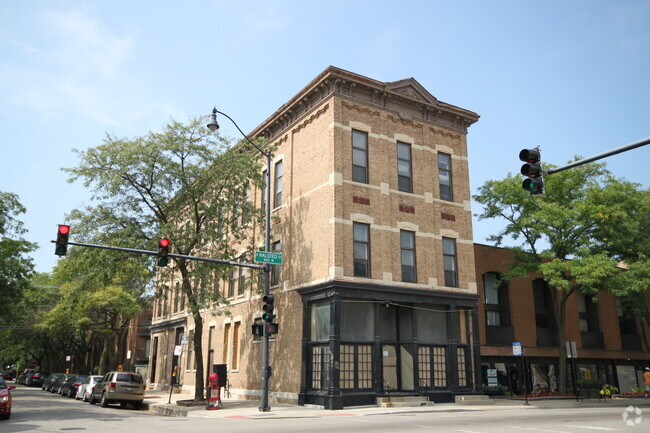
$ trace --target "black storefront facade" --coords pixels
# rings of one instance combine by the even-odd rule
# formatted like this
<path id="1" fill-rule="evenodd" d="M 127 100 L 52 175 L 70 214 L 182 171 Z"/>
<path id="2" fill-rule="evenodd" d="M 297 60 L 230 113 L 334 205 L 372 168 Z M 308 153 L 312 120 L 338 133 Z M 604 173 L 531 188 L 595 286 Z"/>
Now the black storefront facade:
<path id="1" fill-rule="evenodd" d="M 303 304 L 302 377 L 298 403 L 321 405 L 328 409 L 340 409 L 347 406 L 376 404 L 377 397 L 389 395 L 422 395 L 435 402 L 452 402 L 455 395 L 481 393 L 480 344 L 478 338 L 477 295 L 437 290 L 416 289 L 399 286 L 374 285 L 335 281 L 299 290 Z"/>

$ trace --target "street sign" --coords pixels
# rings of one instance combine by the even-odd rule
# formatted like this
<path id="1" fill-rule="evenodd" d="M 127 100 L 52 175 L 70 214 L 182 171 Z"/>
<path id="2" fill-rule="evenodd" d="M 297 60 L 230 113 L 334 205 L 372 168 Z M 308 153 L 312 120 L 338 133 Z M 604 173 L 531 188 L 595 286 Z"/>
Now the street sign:
<path id="1" fill-rule="evenodd" d="M 256 251 L 255 254 L 254 261 L 258 263 L 266 263 L 280 265 L 282 264 L 282 253 L 271 252 L 261 251 Z"/>
<path id="2" fill-rule="evenodd" d="M 523 355 L 521 342 L 514 342 L 512 343 L 513 347 L 513 356 L 521 356 Z"/>
<path id="3" fill-rule="evenodd" d="M 182 355 L 183 351 L 183 346 L 181 345 L 176 345 L 174 351 L 174 356 L 178 356 Z"/>
<path id="4" fill-rule="evenodd" d="M 189 336 L 187 335 L 182 335 L 181 338 L 181 345 L 188 345 L 189 341 Z"/>

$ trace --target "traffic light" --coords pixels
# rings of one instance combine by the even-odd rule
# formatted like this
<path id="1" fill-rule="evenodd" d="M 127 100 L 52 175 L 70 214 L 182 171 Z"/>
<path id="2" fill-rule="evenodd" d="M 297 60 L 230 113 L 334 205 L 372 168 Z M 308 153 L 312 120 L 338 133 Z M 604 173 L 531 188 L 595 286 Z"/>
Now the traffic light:
<path id="1" fill-rule="evenodd" d="M 544 194 L 544 186 L 543 175 L 544 175 L 541 163 L 541 156 L 539 148 L 533 149 L 522 149 L 519 154 L 519 159 L 526 163 L 521 166 L 521 174 L 527 177 L 522 184 L 522 188 L 527 191 L 532 195 Z"/>
<path id="2" fill-rule="evenodd" d="M 162 267 L 167 266 L 168 262 L 168 258 L 169 250 L 170 240 L 166 238 L 162 238 L 159 240 L 158 259 L 158 266 Z"/>
<path id="3" fill-rule="evenodd" d="M 274 295 L 268 294 L 263 297 L 263 305 L 262 309 L 263 309 L 262 319 L 267 322 L 273 322 L 274 299 Z"/>
<path id="4" fill-rule="evenodd" d="M 69 225 L 59 225 L 58 228 L 57 237 L 55 247 L 55 254 L 59 256 L 65 256 L 67 253 L 67 249 L 69 237 L 70 227 Z"/>

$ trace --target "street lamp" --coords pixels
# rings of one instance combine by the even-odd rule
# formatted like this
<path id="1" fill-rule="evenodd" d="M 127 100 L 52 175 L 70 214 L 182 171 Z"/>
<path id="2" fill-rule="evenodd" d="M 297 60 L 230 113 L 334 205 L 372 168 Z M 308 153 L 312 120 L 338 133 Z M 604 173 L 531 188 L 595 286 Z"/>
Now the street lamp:
<path id="1" fill-rule="evenodd" d="M 270 215 L 271 211 L 270 202 L 270 185 L 271 163 L 271 154 L 270 150 L 263 150 L 247 137 L 233 119 L 225 113 L 218 111 L 215 106 L 212 111 L 210 121 L 206 126 L 213 132 L 219 129 L 219 125 L 217 121 L 216 115 L 221 114 L 230 120 L 235 126 L 246 140 L 251 145 L 266 157 L 266 164 L 267 166 L 265 180 L 266 189 L 265 210 L 265 252 L 271 252 L 270 237 Z M 259 408 L 260 411 L 266 412 L 270 410 L 268 402 L 268 382 L 270 374 L 269 357 L 269 338 L 268 327 L 264 326 L 262 342 L 262 383 L 261 402 Z M 264 296 L 270 295 L 270 264 L 265 263 L 263 268 L 264 272 Z"/>

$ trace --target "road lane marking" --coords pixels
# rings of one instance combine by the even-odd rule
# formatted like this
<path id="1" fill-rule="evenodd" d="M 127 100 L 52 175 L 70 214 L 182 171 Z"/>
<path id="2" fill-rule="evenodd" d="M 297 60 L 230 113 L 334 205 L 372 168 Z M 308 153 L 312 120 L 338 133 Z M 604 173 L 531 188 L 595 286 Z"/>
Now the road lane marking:
<path id="1" fill-rule="evenodd" d="M 467 430 L 456 430 L 456 432 L 467 433 L 483 433 L 481 432 L 471 431 Z"/>
<path id="2" fill-rule="evenodd" d="M 551 433 L 572 433 L 570 432 L 554 430 L 543 429 L 535 428 L 528 428 L 516 426 L 510 426 L 510 428 L 525 430 L 537 431 Z"/>
<path id="3" fill-rule="evenodd" d="M 622 430 L 618 429 L 604 427 L 586 426 L 575 425 L 571 427 L 579 428 L 590 429 L 594 430 L 611 431 L 620 431 Z"/>

